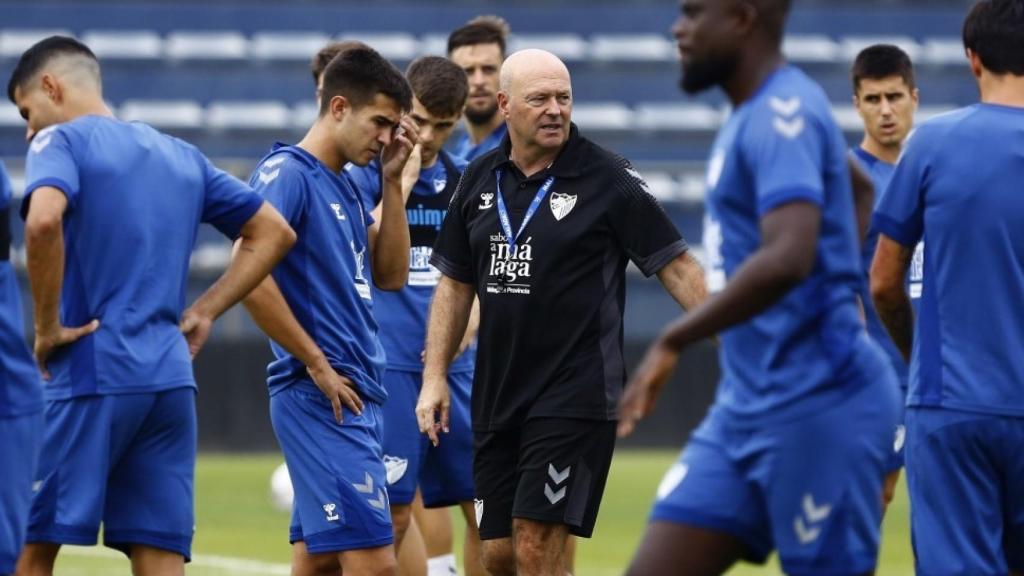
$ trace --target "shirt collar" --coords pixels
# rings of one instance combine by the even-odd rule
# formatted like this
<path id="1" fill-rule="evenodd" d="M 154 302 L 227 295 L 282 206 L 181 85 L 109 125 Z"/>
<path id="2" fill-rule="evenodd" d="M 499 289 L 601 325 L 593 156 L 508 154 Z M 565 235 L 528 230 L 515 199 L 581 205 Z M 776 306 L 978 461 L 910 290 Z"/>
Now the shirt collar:
<path id="1" fill-rule="evenodd" d="M 575 124 L 571 122 L 568 140 L 559 153 L 551 167 L 547 170 L 548 174 L 557 178 L 576 177 L 580 175 L 583 163 L 585 159 L 583 140 Z M 494 171 L 500 168 L 504 169 L 514 165 L 510 159 L 511 142 L 507 132 L 498 148 L 499 152 L 494 155 L 489 170 Z"/>

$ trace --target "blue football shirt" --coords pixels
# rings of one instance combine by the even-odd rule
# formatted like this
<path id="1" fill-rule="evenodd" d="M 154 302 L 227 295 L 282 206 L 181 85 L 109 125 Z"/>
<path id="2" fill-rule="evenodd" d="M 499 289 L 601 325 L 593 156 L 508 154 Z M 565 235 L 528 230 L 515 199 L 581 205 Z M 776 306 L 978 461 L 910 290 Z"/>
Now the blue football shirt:
<path id="1" fill-rule="evenodd" d="M 373 310 L 368 230 L 373 221 L 348 179 L 335 173 L 302 148 L 277 143 L 253 172 L 250 182 L 284 217 L 296 232 L 297 242 L 272 273 L 295 318 L 325 354 L 332 367 L 353 381 L 364 397 L 379 403 L 386 401 L 387 394 L 380 382 L 385 359 Z M 293 384 L 318 394 L 319 390 L 309 378 L 303 363 L 271 340 L 275 360 L 268 367 L 268 384 L 271 396 Z"/>
<path id="2" fill-rule="evenodd" d="M 991 414 L 1024 416 L 1024 299 L 1024 197 L 1020 188 L 1024 177 L 1024 109 L 984 104 L 978 104 L 939 116 L 919 126 L 910 138 L 872 220 L 880 232 L 908 248 L 923 240 L 923 285 L 918 310 L 910 370 L 908 406 L 942 407 Z"/>
<path id="3" fill-rule="evenodd" d="M 451 150 L 452 154 L 470 162 L 480 156 L 496 148 L 501 144 L 507 133 L 507 125 L 503 122 L 490 134 L 478 144 L 474 145 L 467 131 L 455 137 L 457 138 Z"/>
<path id="4" fill-rule="evenodd" d="M 54 352 L 48 363 L 51 379 L 45 387 L 49 399 L 64 399 L 83 395 L 150 392 L 194 385 L 189 349 L 178 325 L 185 303 L 189 261 L 199 224 L 206 221 L 233 238 L 262 205 L 262 199 L 243 183 L 213 166 L 194 146 L 165 135 L 144 124 L 123 122 L 113 118 L 89 115 L 39 131 L 30 144 L 26 166 L 27 194 L 21 209 L 24 217 L 35 190 L 46 185 L 64 192 L 69 204 L 63 222 L 66 258 L 59 319 L 66 326 L 79 326 L 99 318 L 98 331 Z"/>
<path id="5" fill-rule="evenodd" d="M 375 311 L 381 330 L 380 335 L 386 353 L 388 369 L 421 372 L 423 368 L 421 353 L 424 349 L 430 301 L 441 274 L 429 261 L 438 235 L 460 175 L 468 163 L 464 160 L 441 151 L 435 164 L 422 170 L 406 204 L 406 211 L 411 237 L 409 278 L 406 286 L 398 292 L 381 291 L 374 288 Z M 363 168 L 352 168 L 348 172 L 356 185 L 368 210 L 372 210 L 382 200 L 380 164 L 375 161 Z M 449 369 L 451 373 L 473 371 L 475 350 L 471 348 L 454 360 Z"/>
<path id="6" fill-rule="evenodd" d="M 24 321 L 19 286 L 15 272 L 9 260 L 10 236 L 10 208 L 12 197 L 11 187 L 4 165 L 0 163 L 0 228 L 0 418 L 10 417 L 33 413 L 43 408 L 43 397 L 41 380 L 33 358 L 24 338 Z"/>
<path id="7" fill-rule="evenodd" d="M 868 287 L 868 277 L 872 261 L 878 244 L 879 232 L 875 226 L 870 226 L 863 243 L 861 255 L 864 274 L 862 300 L 864 308 L 867 331 L 882 348 L 896 372 L 901 388 L 905 395 L 907 388 L 908 366 L 902 355 L 890 337 L 875 308 Z M 875 207 L 876 209 L 895 169 L 895 165 L 882 161 L 862 148 L 858 147 L 852 150 L 853 157 L 867 171 L 873 182 L 875 194 Z M 906 288 L 912 302 L 916 305 L 920 292 L 923 268 L 920 261 L 923 256 L 923 247 L 919 243 L 913 255 L 914 263 L 910 272 L 907 276 Z"/>
<path id="8" fill-rule="evenodd" d="M 751 99 L 738 106 L 717 136 L 709 164 L 704 236 L 710 290 L 721 289 L 731 276 L 761 245 L 760 220 L 766 213 L 788 202 L 805 201 L 820 206 L 822 219 L 813 272 L 780 301 L 756 317 L 721 334 L 722 376 L 714 406 L 748 423 L 766 423 L 804 416 L 830 405 L 851 392 L 853 378 L 848 376 L 857 346 L 874 346 L 866 336 L 855 300 L 861 277 L 851 185 L 844 140 L 832 117 L 828 99 L 819 86 L 798 69 L 785 65 L 770 76 Z"/>

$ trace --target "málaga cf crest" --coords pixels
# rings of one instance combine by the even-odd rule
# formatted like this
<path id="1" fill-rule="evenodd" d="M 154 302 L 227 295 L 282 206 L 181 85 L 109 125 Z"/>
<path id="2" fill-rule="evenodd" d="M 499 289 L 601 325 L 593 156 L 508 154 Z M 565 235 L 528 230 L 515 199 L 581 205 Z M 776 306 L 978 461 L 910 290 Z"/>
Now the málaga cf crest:
<path id="1" fill-rule="evenodd" d="M 571 195 L 552 192 L 549 203 L 552 213 L 558 222 L 571 212 L 576 203 L 577 195 Z"/>

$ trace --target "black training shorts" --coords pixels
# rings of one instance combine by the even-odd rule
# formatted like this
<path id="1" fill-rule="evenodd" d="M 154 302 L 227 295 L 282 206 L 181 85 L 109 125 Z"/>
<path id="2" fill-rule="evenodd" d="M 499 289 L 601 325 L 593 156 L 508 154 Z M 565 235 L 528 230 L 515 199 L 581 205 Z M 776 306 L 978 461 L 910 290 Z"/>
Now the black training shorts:
<path id="1" fill-rule="evenodd" d="M 610 466 L 615 442 L 616 421 L 555 418 L 537 418 L 528 420 L 520 427 L 491 432 L 474 432 L 474 477 L 476 496 L 476 512 L 482 540 L 510 537 L 512 533 L 512 518 L 520 518 L 567 525 L 571 534 L 589 538 L 592 534 Z"/>

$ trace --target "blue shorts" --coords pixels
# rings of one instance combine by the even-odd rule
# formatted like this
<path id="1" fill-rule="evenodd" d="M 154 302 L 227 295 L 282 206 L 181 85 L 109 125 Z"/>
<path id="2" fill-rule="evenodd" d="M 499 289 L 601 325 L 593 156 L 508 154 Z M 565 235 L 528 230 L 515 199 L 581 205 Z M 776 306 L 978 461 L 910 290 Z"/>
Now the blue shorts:
<path id="1" fill-rule="evenodd" d="M 43 438 L 43 412 L 0 419 L 0 574 L 12 574 L 24 542 L 27 520 L 32 497 L 32 488 Z"/>
<path id="2" fill-rule="evenodd" d="M 473 437 L 470 418 L 470 396 L 473 374 L 469 372 L 451 373 L 448 378 L 451 401 L 449 435 L 442 434 L 438 447 L 431 446 L 427 437 L 419 432 L 415 409 L 422 383 L 422 372 L 385 371 L 383 381 L 390 396 L 383 407 L 384 427 L 383 453 L 388 476 L 388 492 L 393 503 L 405 505 L 412 503 L 418 484 L 426 507 L 443 507 L 474 500 L 472 464 L 473 460 Z"/>
<path id="3" fill-rule="evenodd" d="M 386 474 L 381 451 L 382 421 L 380 405 L 365 399 L 363 412 L 359 416 L 343 408 L 343 424 L 335 422 L 331 403 L 323 394 L 292 385 L 271 396 L 270 407 L 272 424 L 284 456 L 294 490 L 294 502 L 289 542 L 303 541 L 310 553 L 319 554 L 380 547 L 394 542 L 386 483 Z"/>
<path id="4" fill-rule="evenodd" d="M 883 481 L 893 444 L 892 432 L 896 424 L 898 396 L 887 376 L 867 384 L 828 410 L 794 421 L 755 428 L 732 420 L 713 407 L 659 487 L 651 519 L 729 533 L 746 544 L 750 561 L 762 563 L 773 548 L 778 550 L 783 570 L 788 574 L 857 574 L 872 571 L 876 564 L 881 518 Z"/>
<path id="5" fill-rule="evenodd" d="M 194 526 L 193 503 L 193 483 L 196 453 L 195 388 L 185 387 L 154 393 L 90 396 L 48 402 L 46 410 L 46 435 L 39 468 L 40 487 L 32 505 L 27 541 L 79 545 L 95 545 L 99 526 L 104 525 L 104 545 L 129 553 L 132 545 L 143 545 L 177 553 L 189 560 Z"/>
<path id="6" fill-rule="evenodd" d="M 899 406 L 897 424 L 894 429 L 892 447 L 888 460 L 886 471 L 889 473 L 898 471 L 904 467 L 905 463 L 905 442 L 906 438 L 905 415 L 905 405 L 901 402 Z"/>
<path id="7" fill-rule="evenodd" d="M 941 409 L 912 407 L 907 410 L 907 479 L 911 505 L 912 541 L 915 552 L 917 573 L 926 576 L 950 574 L 990 575 L 1024 571 L 1024 418 L 998 416 Z"/>

